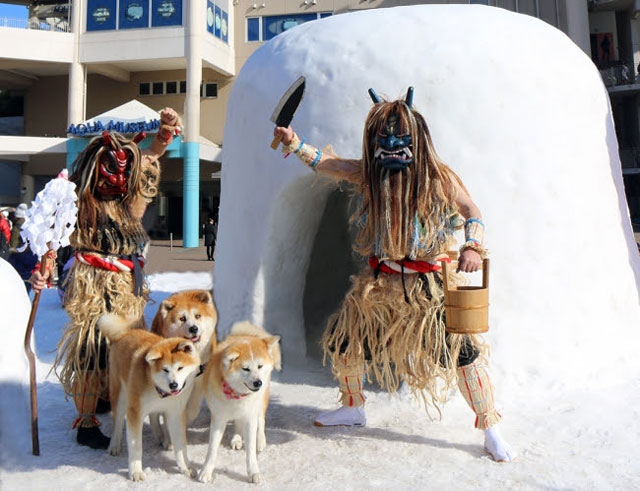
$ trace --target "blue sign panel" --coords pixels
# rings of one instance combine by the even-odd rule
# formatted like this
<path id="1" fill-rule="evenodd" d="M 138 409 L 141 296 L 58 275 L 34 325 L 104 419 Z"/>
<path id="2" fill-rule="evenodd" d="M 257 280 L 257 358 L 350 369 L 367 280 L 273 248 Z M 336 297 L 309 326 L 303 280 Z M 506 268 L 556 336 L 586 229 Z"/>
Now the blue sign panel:
<path id="1" fill-rule="evenodd" d="M 148 0 L 120 0 L 120 10 L 119 29 L 135 28 L 147 28 L 149 25 L 149 17 Z"/>
<path id="2" fill-rule="evenodd" d="M 214 34 L 216 37 L 221 38 L 221 11 L 220 7 L 216 6 L 215 7 L 214 29 Z"/>
<path id="3" fill-rule="evenodd" d="M 315 20 L 317 19 L 317 13 L 311 14 L 302 14 L 276 15 L 263 17 L 263 32 L 262 41 L 267 41 L 279 34 L 285 31 L 303 23 Z"/>
<path id="4" fill-rule="evenodd" d="M 87 31 L 112 30 L 116 28 L 116 0 L 88 0 L 87 19 Z"/>
<path id="5" fill-rule="evenodd" d="M 228 44 L 229 28 L 228 19 L 228 15 L 226 11 L 222 10 L 222 21 L 221 28 L 222 40 Z"/>
<path id="6" fill-rule="evenodd" d="M 206 13 L 207 31 L 212 34 L 213 34 L 214 30 L 214 5 L 212 1 L 211 0 L 207 0 L 207 9 Z"/>
<path id="7" fill-rule="evenodd" d="M 177 26 L 182 25 L 182 0 L 153 0 L 152 5 L 152 27 L 165 26 Z"/>

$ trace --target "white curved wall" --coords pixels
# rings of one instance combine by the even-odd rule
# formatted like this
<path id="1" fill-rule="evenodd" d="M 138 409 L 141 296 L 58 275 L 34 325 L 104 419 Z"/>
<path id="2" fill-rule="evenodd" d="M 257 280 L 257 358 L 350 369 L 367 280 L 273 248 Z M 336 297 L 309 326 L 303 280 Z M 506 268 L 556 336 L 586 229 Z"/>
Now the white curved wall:
<path id="1" fill-rule="evenodd" d="M 304 351 L 302 299 L 306 271 L 315 234 L 330 187 L 314 183 L 313 173 L 293 157 L 286 159 L 269 148 L 273 127 L 268 118 L 284 90 L 302 73 L 307 77 L 307 92 L 293 122 L 296 131 L 320 148 L 329 143 L 344 157 L 360 157 L 363 121 L 371 105 L 367 90 L 370 86 L 392 98 L 403 96 L 408 85 L 415 85 L 415 105 L 428 120 L 439 154 L 461 176 L 484 215 L 492 258 L 491 332 L 494 366 L 513 383 L 524 383 L 542 375 L 546 379 L 560 373 L 564 381 L 575 384 L 596 384 L 622 369 L 637 369 L 639 310 L 637 282 L 640 266 L 624 197 L 615 133 L 607 93 L 593 64 L 579 48 L 561 32 L 536 19 L 495 8 L 456 5 L 400 7 L 344 14 L 296 27 L 263 46 L 245 64 L 232 90 L 226 124 L 219 235 L 215 277 L 215 295 L 221 314 L 220 332 L 224 335 L 233 321 L 248 318 L 283 336 L 284 354 Z"/>

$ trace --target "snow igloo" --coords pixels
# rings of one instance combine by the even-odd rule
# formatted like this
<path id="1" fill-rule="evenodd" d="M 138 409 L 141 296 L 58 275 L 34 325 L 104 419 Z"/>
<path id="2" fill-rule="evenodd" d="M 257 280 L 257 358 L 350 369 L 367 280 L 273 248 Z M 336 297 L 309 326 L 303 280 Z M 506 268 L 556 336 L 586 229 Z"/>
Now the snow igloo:
<path id="1" fill-rule="evenodd" d="M 564 33 L 535 18 L 492 7 L 424 5 L 348 13 L 301 25 L 274 38 L 255 52 L 239 72 L 229 101 L 224 140 L 224 159 L 214 293 L 220 313 L 219 336 L 225 336 L 234 321 L 247 319 L 281 336 L 285 363 L 318 353 L 317 343 L 329 315 L 339 307 L 352 275 L 363 262 L 352 253 L 348 221 L 352 205 L 348 190 L 318 176 L 293 156 L 286 158 L 269 147 L 274 127 L 269 118 L 283 93 L 300 75 L 306 76 L 306 92 L 291 124 L 302 139 L 320 148 L 330 143 L 339 156 L 361 158 L 363 123 L 372 103 L 367 91 L 370 87 L 390 99 L 403 98 L 408 86 L 415 86 L 414 107 L 427 118 L 438 155 L 459 174 L 482 213 L 486 228 L 486 244 L 491 254 L 490 340 L 494 367 L 515 384 L 534 374 L 547 378 L 559 373 L 571 384 L 595 384 L 621 369 L 638 368 L 633 352 L 639 348 L 638 256 L 625 199 L 613 121 L 607 93 L 593 62 Z"/>

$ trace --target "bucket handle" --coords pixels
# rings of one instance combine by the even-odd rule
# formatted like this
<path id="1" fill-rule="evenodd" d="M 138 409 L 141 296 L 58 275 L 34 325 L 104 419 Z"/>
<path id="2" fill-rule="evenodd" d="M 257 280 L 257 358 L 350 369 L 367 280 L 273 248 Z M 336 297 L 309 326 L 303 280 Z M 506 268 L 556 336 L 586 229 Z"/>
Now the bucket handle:
<path id="1" fill-rule="evenodd" d="M 482 288 L 488 288 L 489 284 L 489 258 L 484 258 L 482 264 L 483 277 L 482 282 Z M 445 260 L 441 262 L 442 272 L 443 288 L 444 292 L 449 292 L 448 283 L 448 277 L 447 270 L 448 264 Z M 453 260 L 450 262 L 458 262 L 457 260 Z"/>

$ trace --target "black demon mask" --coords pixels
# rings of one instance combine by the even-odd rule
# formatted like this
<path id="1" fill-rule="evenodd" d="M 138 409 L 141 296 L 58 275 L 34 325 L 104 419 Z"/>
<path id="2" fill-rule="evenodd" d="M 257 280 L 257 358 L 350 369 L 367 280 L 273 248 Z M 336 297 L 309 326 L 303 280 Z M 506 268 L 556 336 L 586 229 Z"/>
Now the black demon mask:
<path id="1" fill-rule="evenodd" d="M 413 143 L 409 127 L 398 112 L 391 112 L 386 118 L 382 126 L 378 128 L 375 136 L 374 159 L 377 166 L 393 171 L 399 171 L 405 169 L 414 162 Z M 405 101 L 409 114 L 411 112 L 413 97 L 413 87 L 409 87 Z M 369 89 L 369 93 L 374 103 L 381 102 L 377 95 L 373 89 Z"/>

